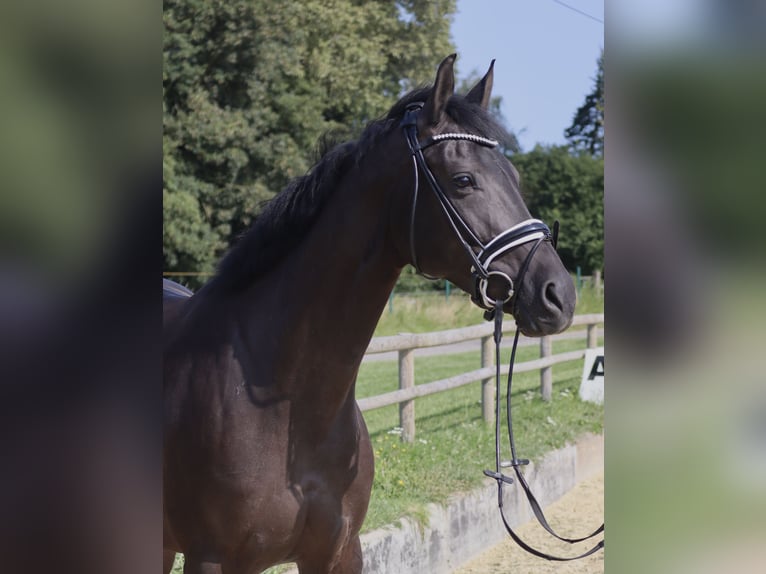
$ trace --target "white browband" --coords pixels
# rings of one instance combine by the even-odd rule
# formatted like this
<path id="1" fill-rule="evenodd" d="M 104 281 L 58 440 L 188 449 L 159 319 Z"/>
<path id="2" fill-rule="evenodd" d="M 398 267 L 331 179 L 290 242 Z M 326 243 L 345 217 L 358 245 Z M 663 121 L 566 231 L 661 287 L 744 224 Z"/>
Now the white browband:
<path id="1" fill-rule="evenodd" d="M 429 138 L 433 143 L 445 140 L 466 140 L 481 144 L 490 147 L 496 147 L 499 143 L 498 141 L 473 134 L 448 132 L 448 133 L 434 135 Z"/>

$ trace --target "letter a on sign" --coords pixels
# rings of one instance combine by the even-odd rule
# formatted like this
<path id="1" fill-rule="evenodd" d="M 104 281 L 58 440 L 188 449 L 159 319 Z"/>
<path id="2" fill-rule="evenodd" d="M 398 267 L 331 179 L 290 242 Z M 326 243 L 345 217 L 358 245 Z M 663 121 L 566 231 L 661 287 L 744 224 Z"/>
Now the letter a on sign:
<path id="1" fill-rule="evenodd" d="M 582 400 L 602 404 L 604 400 L 604 347 L 593 349 L 587 349 L 585 357 L 582 380 L 579 391 L 579 395 Z"/>
<path id="2" fill-rule="evenodd" d="M 604 355 L 597 355 L 590 372 L 588 376 L 588 380 L 593 380 L 599 376 L 603 378 L 604 374 Z"/>

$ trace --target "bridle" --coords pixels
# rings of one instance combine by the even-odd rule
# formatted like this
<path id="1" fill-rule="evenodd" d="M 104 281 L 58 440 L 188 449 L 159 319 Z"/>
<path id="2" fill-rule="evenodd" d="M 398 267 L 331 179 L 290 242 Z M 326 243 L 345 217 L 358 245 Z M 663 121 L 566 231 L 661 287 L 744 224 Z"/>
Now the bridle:
<path id="1" fill-rule="evenodd" d="M 477 135 L 464 133 L 448 133 L 433 135 L 420 142 L 417 127 L 417 117 L 424 104 L 420 101 L 408 105 L 401 124 L 413 159 L 415 181 L 410 219 L 409 239 L 412 264 L 420 274 L 433 279 L 420 269 L 415 246 L 415 228 L 419 186 L 419 172 L 423 173 L 454 233 L 472 263 L 471 272 L 474 282 L 474 291 L 472 298 L 476 304 L 490 311 L 494 308 L 496 300 L 486 292 L 491 280 L 502 282 L 507 286 L 507 295 L 501 302 L 508 302 L 514 295 L 514 281 L 504 272 L 489 269 L 490 264 L 498 257 L 524 244 L 535 241 L 521 268 L 516 284 L 520 283 L 532 257 L 542 242 L 549 241 L 556 245 L 557 224 L 553 234 L 545 223 L 537 219 L 527 219 L 502 232 L 484 244 L 456 209 L 440 186 L 424 157 L 423 150 L 440 142 L 461 140 L 469 141 L 491 149 L 498 145 L 497 141 Z"/>
<path id="2" fill-rule="evenodd" d="M 588 540 L 604 531 L 604 523 L 590 535 L 580 538 L 568 538 L 558 535 L 548 523 L 540 505 L 520 470 L 530 460 L 517 458 L 512 426 L 511 407 L 511 393 L 513 370 L 519 336 L 518 325 L 515 334 L 511 354 L 507 384 L 506 405 L 508 433 L 512 457 L 510 462 L 501 464 L 500 433 L 501 420 L 500 395 L 500 344 L 502 337 L 503 305 L 515 296 L 513 311 L 515 317 L 524 278 L 532 258 L 542 243 L 548 241 L 556 248 L 559 224 L 555 221 L 553 233 L 544 222 L 536 219 L 527 219 L 498 234 L 484 245 L 447 197 L 426 162 L 423 150 L 440 142 L 460 140 L 469 141 L 485 147 L 494 148 L 499 142 L 482 136 L 464 133 L 448 133 L 433 135 L 420 142 L 417 129 L 417 116 L 424 104 L 418 101 L 408 105 L 401 123 L 413 158 L 415 184 L 410 219 L 409 239 L 412 264 L 419 273 L 428 277 L 419 267 L 415 245 L 415 224 L 419 185 L 419 172 L 423 173 L 454 233 L 472 263 L 471 272 L 474 279 L 473 302 L 487 310 L 484 317 L 494 321 L 494 335 L 496 362 L 495 471 L 485 470 L 485 475 L 496 480 L 498 488 L 498 506 L 503 523 L 511 538 L 524 550 L 536 556 L 554 561 L 569 561 L 585 557 L 605 547 L 603 539 L 588 551 L 574 557 L 559 557 L 550 555 L 527 544 L 511 528 L 503 510 L 503 485 L 515 482 L 500 471 L 503 466 L 511 466 L 526 495 L 535 516 L 544 529 L 557 539 L 572 544 Z M 490 263 L 502 255 L 529 242 L 535 242 L 521 265 L 515 283 L 506 273 L 489 270 Z M 504 298 L 493 298 L 486 292 L 493 277 L 505 283 L 508 295 Z"/>

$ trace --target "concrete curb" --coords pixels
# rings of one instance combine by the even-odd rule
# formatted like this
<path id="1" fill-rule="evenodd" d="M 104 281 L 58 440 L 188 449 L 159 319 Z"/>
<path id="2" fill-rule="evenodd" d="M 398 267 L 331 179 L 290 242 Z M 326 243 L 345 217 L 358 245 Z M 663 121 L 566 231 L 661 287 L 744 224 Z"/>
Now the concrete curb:
<path id="1" fill-rule="evenodd" d="M 364 574 L 447 574 L 487 549 L 507 538 L 497 507 L 497 485 L 487 478 L 487 484 L 467 494 L 457 495 L 446 506 L 430 505 L 428 526 L 422 527 L 410 518 L 401 519 L 398 524 L 382 528 L 362 535 L 361 539 L 364 557 Z M 547 454 L 539 463 L 525 468 L 525 476 L 543 508 L 559 499 L 578 483 L 603 469 L 604 435 L 587 435 L 576 443 Z M 533 516 L 522 490 L 514 485 L 504 489 L 504 508 L 512 527 L 525 523 Z"/>
<path id="2" fill-rule="evenodd" d="M 470 493 L 457 497 L 445 506 L 430 505 L 428 527 L 419 527 L 412 519 L 402 519 L 398 528 L 388 527 L 362 535 L 362 545 L 365 559 L 364 574 L 421 574 L 425 572 L 433 574 L 449 573 L 485 550 L 504 540 L 507 536 L 497 509 L 497 488 L 495 483 L 487 479 L 488 484 Z M 580 481 L 591 476 L 603 467 L 603 435 L 590 435 L 577 443 L 547 454 L 537 465 L 531 465 L 525 469 L 525 476 L 542 506 L 546 506 L 560 498 Z M 533 516 L 522 490 L 512 486 L 504 490 L 504 507 L 512 527 L 529 521 Z"/>

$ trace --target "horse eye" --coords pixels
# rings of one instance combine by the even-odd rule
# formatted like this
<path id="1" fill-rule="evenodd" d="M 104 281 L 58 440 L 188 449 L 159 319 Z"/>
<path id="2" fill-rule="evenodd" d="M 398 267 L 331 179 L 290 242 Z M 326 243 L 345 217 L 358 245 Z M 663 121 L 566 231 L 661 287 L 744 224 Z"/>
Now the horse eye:
<path id="1" fill-rule="evenodd" d="M 453 177 L 453 181 L 458 188 L 464 188 L 475 185 L 472 176 L 468 174 L 458 174 Z"/>

